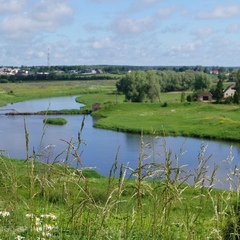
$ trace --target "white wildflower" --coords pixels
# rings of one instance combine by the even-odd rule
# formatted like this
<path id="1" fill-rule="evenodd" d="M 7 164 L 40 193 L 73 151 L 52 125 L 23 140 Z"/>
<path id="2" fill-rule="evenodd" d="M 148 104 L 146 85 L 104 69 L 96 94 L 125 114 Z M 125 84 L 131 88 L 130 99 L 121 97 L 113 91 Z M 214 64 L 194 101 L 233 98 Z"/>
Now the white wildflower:
<path id="1" fill-rule="evenodd" d="M 51 213 L 49 214 L 51 219 L 56 220 L 58 218 L 53 214 Z"/>
<path id="2" fill-rule="evenodd" d="M 50 218 L 54 220 L 57 218 L 54 214 L 50 213 L 51 214 L 43 214 L 39 216 L 42 218 Z"/>
<path id="3" fill-rule="evenodd" d="M 40 218 L 36 217 L 35 222 L 36 227 L 37 226 L 41 225 L 41 221 Z"/>
<path id="4" fill-rule="evenodd" d="M 54 226 L 47 224 L 44 225 L 44 226 L 47 231 L 50 231 L 54 229 Z"/>
<path id="5" fill-rule="evenodd" d="M 43 231 L 42 227 L 36 227 L 35 231 L 36 230 L 38 232 L 42 232 Z"/>
<path id="6" fill-rule="evenodd" d="M 47 232 L 42 232 L 42 236 L 45 237 L 51 237 L 51 233 Z"/>
<path id="7" fill-rule="evenodd" d="M 21 240 L 25 238 L 26 237 L 23 237 L 19 235 L 15 238 L 18 240 Z"/>
<path id="8" fill-rule="evenodd" d="M 10 215 L 10 213 L 6 211 L 0 211 L 0 215 L 2 215 L 2 217 L 6 217 Z"/>
<path id="9" fill-rule="evenodd" d="M 26 214 L 26 217 L 29 218 L 33 218 L 34 216 L 34 214 Z"/>

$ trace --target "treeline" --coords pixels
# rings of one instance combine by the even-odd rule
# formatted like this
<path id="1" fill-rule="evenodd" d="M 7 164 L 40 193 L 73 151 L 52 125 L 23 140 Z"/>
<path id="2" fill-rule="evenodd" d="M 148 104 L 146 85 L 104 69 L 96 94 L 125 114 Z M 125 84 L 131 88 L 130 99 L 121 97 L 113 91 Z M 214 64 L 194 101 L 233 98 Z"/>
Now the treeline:
<path id="1" fill-rule="evenodd" d="M 46 72 L 51 73 L 56 72 L 73 73 L 71 72 L 82 74 L 80 73 L 85 73 L 92 69 L 96 69 L 94 70 L 100 69 L 105 73 L 117 74 L 121 74 L 125 73 L 129 71 L 134 71 L 139 70 L 143 71 L 152 70 L 158 70 L 163 71 L 168 70 L 172 70 L 176 72 L 183 72 L 191 70 L 199 72 L 203 72 L 209 74 L 213 71 L 217 69 L 218 74 L 223 75 L 234 72 L 237 68 L 230 67 L 214 66 L 203 66 L 199 65 L 193 66 L 144 66 L 122 65 L 57 65 L 55 66 L 24 66 L 18 67 L 10 66 L 6 66 L 6 68 L 14 69 L 15 68 L 19 68 L 22 70 L 29 71 L 35 74 L 39 72 Z M 2 68 L 4 68 L 3 65 Z"/>
<path id="2" fill-rule="evenodd" d="M 199 65 L 195 66 L 182 66 L 178 67 L 170 66 L 137 66 L 125 65 L 121 66 L 117 65 L 76 65 L 70 66 L 66 65 L 61 66 L 21 66 L 20 68 L 11 66 L 9 67 L 0 67 L 3 69 L 20 69 L 20 73 L 12 75 L 7 73 L 5 74 L 1 73 L 0 78 L 0 83 L 8 82 L 29 81 L 54 80 L 100 80 L 119 79 L 119 76 L 126 73 L 134 71 L 156 71 L 159 78 L 168 79 L 161 82 L 161 91 L 175 91 L 173 90 L 181 91 L 187 88 L 185 85 L 189 86 L 187 79 L 192 83 L 196 75 L 204 73 L 209 75 L 212 74 L 225 81 L 236 82 L 237 77 L 236 74 L 237 73 L 236 68 L 228 68 L 215 66 L 209 67 L 203 67 Z M 178 87 L 174 86 L 176 81 Z M 179 84 L 182 80 L 184 84 Z M 168 78 L 165 76 L 167 71 Z M 169 83 L 170 80 L 173 83 Z"/>
<path id="3" fill-rule="evenodd" d="M 191 70 L 183 72 L 176 72 L 172 70 L 149 70 L 147 71 L 134 71 L 127 74 L 123 77 L 116 83 L 117 91 L 124 94 L 126 99 L 133 102 L 141 102 L 146 100 L 150 100 L 152 102 L 156 101 L 160 101 L 160 92 L 181 91 L 185 91 L 189 90 L 194 91 L 203 91 L 209 89 L 211 85 L 211 80 L 208 74 L 202 72 L 198 72 Z"/>
<path id="4" fill-rule="evenodd" d="M 0 83 L 12 82 L 16 82 L 35 81 L 56 81 L 75 80 L 115 80 L 119 78 L 116 76 L 111 75 L 107 74 L 96 74 L 92 75 L 92 74 L 87 75 L 71 74 L 62 74 L 50 73 L 48 74 L 36 74 L 22 75 L 18 74 L 12 75 L 0 75 Z"/>

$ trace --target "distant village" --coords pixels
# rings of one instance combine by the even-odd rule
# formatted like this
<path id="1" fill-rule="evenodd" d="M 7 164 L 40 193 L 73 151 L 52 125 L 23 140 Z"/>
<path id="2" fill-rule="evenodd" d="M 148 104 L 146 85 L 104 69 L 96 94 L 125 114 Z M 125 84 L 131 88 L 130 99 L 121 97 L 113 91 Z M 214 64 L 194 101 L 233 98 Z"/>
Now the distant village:
<path id="1" fill-rule="evenodd" d="M 0 67 L 0 75 L 25 75 L 25 76 L 33 74 L 48 74 L 51 72 L 49 71 L 34 71 L 34 72 L 30 69 L 31 70 L 20 69 L 22 68 L 17 68 L 13 67 L 13 68 L 6 67 L 2 67 L 1 69 Z M 80 74 L 86 75 L 89 74 L 101 74 L 105 72 L 101 69 L 88 69 L 84 72 Z M 61 70 L 53 70 L 55 71 L 50 71 L 56 74 L 62 74 L 66 73 L 65 71 Z M 79 72 L 75 70 L 71 70 L 67 72 L 71 74 L 79 74 Z"/>
<path id="2" fill-rule="evenodd" d="M 75 75 L 73 74 L 90 75 L 108 73 L 116 74 L 121 73 L 125 73 L 130 72 L 136 70 L 148 70 L 152 69 L 161 70 L 170 70 L 177 71 L 181 72 L 189 70 L 200 71 L 210 74 L 218 75 L 224 73 L 227 77 L 230 73 L 238 68 L 211 67 L 204 67 L 200 66 L 190 67 L 182 66 L 184 67 L 168 66 L 128 66 L 121 66 L 101 65 L 99 66 L 48 66 L 26 67 L 3 67 L 5 66 L 0 67 L 0 75 L 20 75 L 24 76 L 33 75 L 47 75 L 51 73 L 54 74 L 68 74 Z"/>

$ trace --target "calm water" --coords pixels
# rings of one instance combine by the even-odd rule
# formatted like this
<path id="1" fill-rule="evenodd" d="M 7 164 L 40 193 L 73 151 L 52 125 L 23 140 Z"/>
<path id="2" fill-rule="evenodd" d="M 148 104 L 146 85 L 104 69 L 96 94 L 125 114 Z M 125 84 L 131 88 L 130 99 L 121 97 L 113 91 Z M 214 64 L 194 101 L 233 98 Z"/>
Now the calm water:
<path id="1" fill-rule="evenodd" d="M 89 114 L 85 119 L 83 131 L 81 135 L 83 142 L 78 153 L 81 157 L 82 163 L 84 167 L 93 167 L 100 173 L 107 177 L 117 155 L 119 164 L 127 165 L 133 169 L 137 167 L 141 146 L 141 136 L 137 134 L 130 134 L 112 131 L 108 130 L 96 129 L 92 127 L 94 120 Z M 218 164 L 233 155 L 232 167 L 239 164 L 240 148 L 239 144 L 235 143 L 234 144 L 214 141 L 179 137 L 167 137 L 165 140 L 161 137 L 144 136 L 145 150 L 145 158 L 144 163 L 155 161 L 159 163 L 164 162 L 165 156 L 163 142 L 166 140 L 167 151 L 172 151 L 171 158 L 175 164 L 177 158 L 179 164 L 185 170 L 193 174 L 198 164 L 198 155 L 201 150 L 202 145 L 207 146 L 204 159 L 211 157 L 207 164 L 208 175 L 210 174 L 215 164 Z M 26 152 L 24 128 L 24 120 L 23 116 L 6 116 L 1 113 L 8 112 L 10 108 L 20 112 L 34 112 L 48 109 L 52 110 L 71 109 L 75 108 L 78 109 L 82 106 L 75 102 L 75 96 L 69 97 L 52 98 L 35 100 L 12 104 L 0 108 L 0 146 L 0 150 L 4 150 L 4 154 L 8 154 L 11 158 L 26 159 Z M 43 123 L 44 116 L 33 115 L 25 117 L 30 144 L 29 151 L 30 156 L 34 150 L 37 153 L 44 152 L 44 156 L 42 160 L 46 161 L 54 159 L 57 155 L 66 149 L 68 145 L 65 141 L 76 141 L 81 124 L 83 119 L 83 115 L 71 115 L 63 116 L 69 122 L 63 126 L 47 125 L 45 130 Z M 221 181 L 225 181 L 230 170 L 229 164 L 225 161 L 217 172 L 217 176 Z M 55 160 L 62 161 L 65 157 L 64 153 Z M 216 187 L 222 188 L 221 184 L 215 182 Z M 190 177 L 189 182 L 193 181 Z"/>

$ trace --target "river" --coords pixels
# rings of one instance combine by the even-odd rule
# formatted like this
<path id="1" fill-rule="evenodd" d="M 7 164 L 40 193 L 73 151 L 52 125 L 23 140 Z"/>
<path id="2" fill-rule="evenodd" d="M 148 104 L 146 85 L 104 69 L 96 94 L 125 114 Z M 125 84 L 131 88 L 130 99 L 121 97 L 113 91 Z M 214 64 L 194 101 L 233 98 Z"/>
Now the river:
<path id="1" fill-rule="evenodd" d="M 29 155 L 41 153 L 40 157 L 42 161 L 52 161 L 63 162 L 66 158 L 66 152 L 56 158 L 57 155 L 67 149 L 69 142 L 76 142 L 78 138 L 78 134 L 84 117 L 83 115 L 67 115 L 61 116 L 68 120 L 65 126 L 47 125 L 43 124 L 44 115 L 14 116 L 7 116 L 3 113 L 14 110 L 21 112 L 34 112 L 44 110 L 79 109 L 82 105 L 75 102 L 76 95 L 68 97 L 63 97 L 34 100 L 11 104 L 5 106 L 0 108 L 0 149 L 4 155 L 19 159 L 26 159 L 27 154 L 24 127 L 24 117 L 29 138 Z M 203 158 L 205 160 L 209 158 L 206 164 L 207 175 L 210 175 L 215 165 L 222 163 L 216 174 L 216 179 L 220 179 L 214 182 L 216 188 L 228 188 L 230 183 L 225 181 L 228 175 L 234 167 L 238 165 L 240 154 L 240 145 L 236 143 L 222 142 L 192 138 L 176 137 L 164 137 L 143 136 L 144 146 L 144 164 L 150 162 L 163 163 L 171 150 L 171 159 L 174 165 L 183 166 L 180 168 L 190 174 L 195 172 L 199 163 L 198 156 L 202 152 L 201 148 L 203 147 L 205 152 Z M 77 152 L 81 158 L 81 162 L 84 167 L 90 167 L 95 169 L 102 175 L 108 176 L 111 168 L 116 158 L 118 159 L 118 163 L 133 169 L 137 167 L 139 158 L 141 154 L 141 136 L 137 134 L 131 134 L 93 128 L 94 119 L 90 115 L 86 115 L 84 122 L 84 127 L 80 137 L 82 142 Z M 68 161 L 71 162 L 74 158 L 71 154 Z M 70 164 L 75 167 L 77 163 L 75 161 Z M 189 178 L 189 182 L 193 181 L 193 178 Z M 128 170 L 127 175 L 132 171 Z"/>

